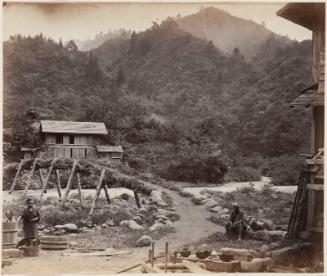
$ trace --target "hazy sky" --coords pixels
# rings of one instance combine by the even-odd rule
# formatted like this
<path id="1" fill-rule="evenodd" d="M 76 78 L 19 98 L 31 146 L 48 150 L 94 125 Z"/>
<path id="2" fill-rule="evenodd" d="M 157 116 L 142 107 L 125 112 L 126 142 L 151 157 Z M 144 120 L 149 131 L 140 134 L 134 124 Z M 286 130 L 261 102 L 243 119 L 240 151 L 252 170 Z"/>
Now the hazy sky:
<path id="1" fill-rule="evenodd" d="M 161 3 L 87 3 L 65 4 L 55 4 L 9 3 L 3 8 L 4 32 L 4 40 L 8 39 L 10 35 L 16 34 L 29 35 L 33 35 L 41 33 L 56 40 L 61 38 L 65 41 L 74 38 L 82 40 L 88 39 L 101 32 L 106 33 L 109 29 L 113 30 L 123 28 L 138 31 L 144 30 L 152 25 L 153 21 L 160 21 L 170 16 L 175 16 L 179 14 L 182 16 L 196 13 L 202 7 L 212 6 L 223 9 L 233 15 L 247 19 L 251 19 L 260 24 L 264 21 L 267 28 L 278 34 L 287 35 L 293 39 L 302 40 L 311 38 L 311 32 L 304 28 L 277 16 L 275 12 L 285 4 L 281 3 L 258 3 L 254 4 L 244 3 Z"/>

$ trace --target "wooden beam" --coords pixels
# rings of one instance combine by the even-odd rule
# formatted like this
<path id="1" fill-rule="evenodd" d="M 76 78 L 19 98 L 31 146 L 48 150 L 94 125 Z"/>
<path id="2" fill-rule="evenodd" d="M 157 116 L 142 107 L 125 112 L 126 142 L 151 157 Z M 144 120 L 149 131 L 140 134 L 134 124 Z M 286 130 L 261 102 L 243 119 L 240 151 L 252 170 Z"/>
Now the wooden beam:
<path id="1" fill-rule="evenodd" d="M 30 187 L 32 180 L 32 178 L 34 174 L 36 166 L 38 159 L 39 158 L 35 158 L 33 162 L 32 168 L 30 172 L 28 180 L 24 191 L 23 195 L 26 195 L 27 192 L 29 187 Z"/>
<path id="2" fill-rule="evenodd" d="M 24 165 L 24 160 L 21 160 L 13 182 L 10 190 L 9 193 L 10 195 L 13 192 L 16 185 L 17 180 L 22 169 L 23 163 Z"/>
<path id="3" fill-rule="evenodd" d="M 81 174 L 77 173 L 77 184 L 79 199 L 81 203 L 82 201 L 82 195 L 81 186 L 80 175 Z"/>
<path id="4" fill-rule="evenodd" d="M 70 190 L 71 190 L 72 182 L 74 175 L 77 165 L 77 162 L 75 158 L 74 161 L 71 173 L 68 180 L 67 185 L 64 196 L 62 201 L 62 205 L 65 204 L 66 201 L 68 197 Z"/>
<path id="5" fill-rule="evenodd" d="M 111 200 L 109 194 L 107 186 L 104 182 L 102 185 L 105 193 L 106 199 L 108 204 L 111 204 Z"/>
<path id="6" fill-rule="evenodd" d="M 58 193 L 59 198 L 60 200 L 62 196 L 61 189 L 60 174 L 60 173 L 58 169 L 56 171 L 56 180 L 57 178 L 56 185 Z"/>
<path id="7" fill-rule="evenodd" d="M 40 199 L 41 201 L 46 190 L 47 185 L 49 181 L 51 175 L 53 171 L 54 165 L 58 159 L 59 158 L 54 158 L 52 162 L 47 175 L 45 180 L 43 184 L 43 186 L 40 197 Z"/>
<path id="8" fill-rule="evenodd" d="M 39 177 L 41 182 L 42 188 L 44 185 L 45 179 L 41 168 L 39 168 L 38 172 L 39 170 Z"/>
<path id="9" fill-rule="evenodd" d="M 307 184 L 307 189 L 316 190 L 324 190 L 324 185 L 322 184 Z"/>
<path id="10" fill-rule="evenodd" d="M 100 194 L 101 189 L 102 187 L 102 183 L 104 179 L 105 175 L 106 169 L 103 169 L 100 176 L 99 181 L 99 182 L 96 188 L 96 192 L 92 203 L 91 209 L 89 213 L 90 216 L 92 214 L 96 204 L 96 202 Z"/>
<path id="11" fill-rule="evenodd" d="M 135 191 L 134 192 L 134 196 L 137 207 L 140 208 L 142 207 L 138 193 Z"/>

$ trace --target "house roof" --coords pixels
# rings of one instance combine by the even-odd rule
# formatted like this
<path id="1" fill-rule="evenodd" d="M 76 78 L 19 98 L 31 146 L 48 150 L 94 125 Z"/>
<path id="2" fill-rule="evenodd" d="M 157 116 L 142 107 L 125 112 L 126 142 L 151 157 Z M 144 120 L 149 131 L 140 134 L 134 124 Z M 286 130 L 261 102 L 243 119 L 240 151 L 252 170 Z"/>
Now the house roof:
<path id="1" fill-rule="evenodd" d="M 312 30 L 316 23 L 318 18 L 324 17 L 324 13 L 325 9 L 324 3 L 289 3 L 286 5 L 278 11 L 277 10 L 277 15 L 295 23 L 311 30 Z"/>
<path id="2" fill-rule="evenodd" d="M 101 145 L 97 145 L 96 148 L 98 152 L 116 152 L 123 153 L 123 150 L 121 146 L 117 146 Z"/>
<path id="3" fill-rule="evenodd" d="M 41 120 L 41 131 L 44 133 L 59 133 L 80 134 L 95 134 L 99 135 L 101 134 L 105 135 L 108 134 L 107 130 L 104 124 L 105 123 L 91 122 L 81 122 L 63 121 Z"/>

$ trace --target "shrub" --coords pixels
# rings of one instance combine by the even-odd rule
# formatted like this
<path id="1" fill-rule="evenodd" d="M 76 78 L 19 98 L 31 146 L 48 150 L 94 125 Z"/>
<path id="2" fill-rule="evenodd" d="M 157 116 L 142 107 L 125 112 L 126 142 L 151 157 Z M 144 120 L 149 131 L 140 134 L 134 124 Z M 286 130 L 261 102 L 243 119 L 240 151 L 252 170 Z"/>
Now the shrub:
<path id="1" fill-rule="evenodd" d="M 271 158 L 268 162 L 268 176 L 270 176 L 272 180 L 272 184 L 277 185 L 283 186 L 290 185 L 297 185 L 301 169 L 301 160 L 298 156 L 288 155 L 283 155 L 279 157 Z"/>
<path id="2" fill-rule="evenodd" d="M 257 181 L 261 179 L 261 175 L 260 171 L 255 169 L 251 167 L 238 167 L 236 168 L 232 168 L 228 173 L 225 178 L 226 181 Z"/>

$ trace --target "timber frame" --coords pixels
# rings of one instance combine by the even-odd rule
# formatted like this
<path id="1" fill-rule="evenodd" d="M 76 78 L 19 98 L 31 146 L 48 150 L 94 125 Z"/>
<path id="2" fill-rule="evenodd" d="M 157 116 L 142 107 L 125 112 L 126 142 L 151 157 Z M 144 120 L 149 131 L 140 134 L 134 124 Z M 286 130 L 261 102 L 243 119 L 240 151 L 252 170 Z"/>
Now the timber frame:
<path id="1" fill-rule="evenodd" d="M 138 180 L 135 180 L 112 169 L 88 162 L 89 163 L 81 163 L 75 159 L 62 159 L 56 158 L 48 160 L 44 160 L 37 158 L 34 159 L 22 160 L 18 166 L 9 194 L 13 193 L 15 191 L 15 187 L 20 175 L 23 170 L 30 170 L 25 188 L 22 196 L 26 196 L 36 170 L 39 174 L 40 181 L 42 185 L 40 197 L 40 201 L 42 201 L 52 174 L 55 174 L 55 186 L 58 192 L 58 196 L 62 206 L 66 203 L 71 190 L 75 174 L 77 178 L 77 188 L 80 202 L 82 203 L 81 175 L 85 175 L 89 174 L 91 168 L 96 174 L 100 174 L 98 183 L 96 187 L 91 209 L 88 215 L 92 215 L 101 191 L 103 189 L 105 193 L 107 203 L 111 205 L 111 200 L 109 195 L 108 188 L 124 187 L 133 191 L 136 204 L 138 208 L 141 208 L 139 193 L 149 196 L 153 189 L 144 183 Z M 63 193 L 61 184 L 60 173 L 62 169 L 66 170 L 70 170 L 70 173 L 64 193 Z M 42 169 L 48 169 L 47 176 L 43 175 Z"/>

